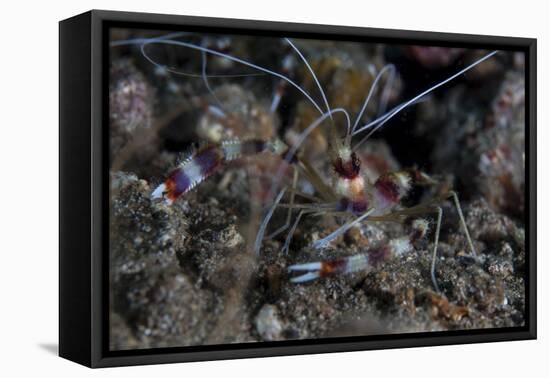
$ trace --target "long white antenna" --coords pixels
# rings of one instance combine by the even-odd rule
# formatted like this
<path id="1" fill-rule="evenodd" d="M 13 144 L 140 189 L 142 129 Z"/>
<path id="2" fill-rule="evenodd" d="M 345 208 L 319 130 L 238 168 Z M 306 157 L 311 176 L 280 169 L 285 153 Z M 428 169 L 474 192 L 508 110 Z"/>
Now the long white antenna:
<path id="1" fill-rule="evenodd" d="M 493 51 L 469 65 L 453 75 L 433 86 L 424 91 L 418 95 L 407 101 L 401 105 L 395 108 L 390 114 L 381 116 L 385 118 L 380 122 L 377 125 L 369 134 L 358 143 L 354 147 L 355 150 L 358 146 L 368 139 L 371 135 L 386 123 L 392 118 L 404 109 L 420 99 L 430 93 L 468 71 L 474 67 L 498 53 L 498 51 Z M 373 125 L 374 121 L 369 124 L 362 127 L 354 132 L 353 131 L 352 137 L 368 129 Z"/>
<path id="2" fill-rule="evenodd" d="M 291 46 L 300 57 L 310 72 L 316 84 L 319 89 L 323 99 L 324 100 L 327 111 L 330 115 L 330 116 L 332 120 L 332 115 L 330 107 L 324 91 L 314 71 L 306 59 L 301 52 L 294 44 L 289 38 L 285 38 L 286 42 Z"/>

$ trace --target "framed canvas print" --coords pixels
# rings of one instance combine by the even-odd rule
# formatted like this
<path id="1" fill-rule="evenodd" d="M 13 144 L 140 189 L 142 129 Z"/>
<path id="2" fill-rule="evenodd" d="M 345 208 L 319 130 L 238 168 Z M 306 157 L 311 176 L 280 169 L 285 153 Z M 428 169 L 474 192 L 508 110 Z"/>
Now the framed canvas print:
<path id="1" fill-rule="evenodd" d="M 100 11 L 92 11 L 60 22 L 60 356 L 94 367 L 528 339 L 536 338 L 536 206 L 535 179 L 536 41 L 531 39 Z"/>

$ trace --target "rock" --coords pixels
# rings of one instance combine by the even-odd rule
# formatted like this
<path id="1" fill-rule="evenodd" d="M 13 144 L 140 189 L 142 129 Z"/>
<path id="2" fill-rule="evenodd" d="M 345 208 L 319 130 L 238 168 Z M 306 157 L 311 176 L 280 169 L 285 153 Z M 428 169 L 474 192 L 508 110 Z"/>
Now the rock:
<path id="1" fill-rule="evenodd" d="M 525 84 L 522 70 L 510 70 L 503 74 L 503 81 L 492 90 L 460 86 L 447 92 L 443 100 L 448 106 L 441 106 L 437 100 L 431 100 L 419 105 L 419 116 L 416 129 L 417 133 L 433 140 L 433 159 L 435 172 L 452 173 L 459 186 L 463 189 L 461 195 L 467 197 L 477 194 L 483 195 L 494 209 L 516 217 L 524 213 L 525 146 Z M 471 95 L 473 90 L 483 92 L 480 99 Z"/>
<path id="2" fill-rule="evenodd" d="M 258 314 L 255 319 L 256 329 L 260 336 L 264 341 L 273 341 L 280 340 L 282 336 L 283 326 L 278 316 L 278 312 L 276 307 L 272 305 L 264 305 L 260 310 Z"/>
<path id="3" fill-rule="evenodd" d="M 153 117 L 153 104 L 154 92 L 152 87 L 147 81 L 143 74 L 135 67 L 131 60 L 123 59 L 125 60 L 117 60 L 112 63 L 110 69 L 110 77 L 109 94 L 110 146 L 111 156 L 115 156 L 132 138 L 137 130 L 151 128 Z"/>
<path id="4" fill-rule="evenodd" d="M 150 199 L 151 190 L 147 183 L 134 176 L 119 172 L 112 175 L 111 184 L 112 198 L 110 236 L 110 278 L 112 306 L 111 327 L 117 336 L 112 341 L 118 349 L 171 346 L 194 345 L 203 343 L 208 334 L 207 330 L 215 323 L 216 298 L 212 293 L 198 289 L 193 284 L 180 270 L 176 252 L 184 247 L 187 233 L 187 223 L 185 214 L 181 206 L 168 207 L 160 203 L 153 203 Z"/>
<path id="5" fill-rule="evenodd" d="M 411 46 L 406 48 L 407 53 L 415 60 L 423 66 L 427 68 L 435 68 L 446 67 L 455 62 L 456 59 L 463 54 L 465 49 L 461 48 L 449 48 L 425 46 Z"/>

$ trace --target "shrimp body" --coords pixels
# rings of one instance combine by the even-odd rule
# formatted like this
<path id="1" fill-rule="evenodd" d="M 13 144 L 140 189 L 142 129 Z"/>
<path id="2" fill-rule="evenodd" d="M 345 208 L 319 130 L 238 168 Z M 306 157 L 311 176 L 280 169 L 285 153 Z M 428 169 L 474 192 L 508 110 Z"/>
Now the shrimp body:
<path id="1" fill-rule="evenodd" d="M 143 55 L 156 66 L 163 67 L 146 54 L 145 47 L 154 44 L 190 49 L 201 53 L 202 61 L 201 76 L 209 92 L 218 103 L 219 107 L 209 106 L 209 111 L 219 118 L 227 120 L 228 116 L 209 84 L 206 69 L 208 55 L 236 63 L 269 75 L 279 80 L 271 102 L 270 113 L 275 113 L 279 107 L 285 87 L 297 89 L 320 115 L 297 136 L 296 141 L 288 146 L 277 139 L 273 141 L 255 140 L 234 140 L 205 145 L 197 150 L 170 172 L 164 181 L 151 194 L 152 199 L 162 199 L 169 205 L 218 171 L 226 163 L 244 156 L 249 156 L 271 151 L 282 158 L 279 170 L 273 177 L 271 194 L 274 201 L 265 214 L 257 233 L 254 249 L 258 255 L 264 238 L 271 238 L 288 229 L 283 250 L 288 251 L 292 236 L 303 216 L 325 214 L 339 217 L 343 214 L 351 219 L 330 234 L 313 242 L 313 248 L 323 248 L 359 223 L 367 221 L 400 221 L 426 213 L 433 213 L 437 215 L 431 270 L 431 277 L 435 288 L 439 291 L 435 277 L 435 266 L 441 221 L 443 211 L 439 204 L 449 198 L 453 199 L 472 254 L 476 254 L 455 192 L 449 192 L 447 196 L 434 198 L 426 203 L 410 207 L 401 207 L 401 203 L 414 185 L 433 185 L 434 181 L 417 169 L 386 173 L 379 177 L 372 183 L 361 169 L 361 162 L 355 152 L 369 137 L 406 108 L 423 100 L 427 95 L 495 55 L 497 51 L 491 52 L 457 72 L 386 112 L 387 97 L 395 75 L 395 66 L 389 63 L 377 73 L 354 124 L 350 119 L 349 113 L 343 108 L 331 108 L 322 86 L 306 58 L 289 38 L 283 40 L 292 49 L 283 62 L 281 73 L 209 47 L 209 42 L 201 45 L 169 38 L 150 38 L 152 39 L 120 41 L 116 44 L 140 44 Z M 413 239 L 423 238 L 428 228 L 428 222 L 419 222 L 410 237 L 396 239 L 366 255 L 351 256 L 331 261 L 290 265 L 289 271 L 307 271 L 306 275 L 290 278 L 294 282 L 303 282 L 331 274 L 345 274 L 368 268 L 392 253 L 398 255 L 412 250 Z M 324 178 L 299 150 L 306 139 L 314 130 L 330 118 L 331 123 L 328 137 L 330 165 L 334 173 L 333 186 L 327 185 Z M 319 105 L 309 93 L 288 76 L 296 63 L 294 57 L 299 58 L 311 75 L 323 100 L 324 106 Z M 382 78 L 387 76 L 377 117 L 361 127 L 364 113 Z M 264 236 L 273 213 L 279 207 L 288 209 L 286 223 L 268 236 Z M 282 183 L 283 171 L 291 164 L 294 172 L 292 187 L 284 184 L 278 195 L 274 195 Z M 345 115 L 347 123 L 347 132 L 343 138 L 332 117 L 337 114 Z M 301 191 L 298 185 L 300 175 L 305 176 L 314 190 L 314 194 Z M 302 203 L 294 203 L 297 196 L 308 200 Z M 353 139 L 366 132 L 360 141 L 352 143 Z M 280 202 L 286 195 L 290 203 Z M 290 222 L 294 212 L 298 212 L 294 221 Z M 218 49 L 226 47 L 224 43 Z"/>
<path id="2" fill-rule="evenodd" d="M 368 208 L 371 201 L 366 190 L 366 182 L 361 173 L 361 162 L 354 152 L 347 146 L 343 146 L 338 149 L 337 157 L 333 161 L 333 167 L 335 174 L 335 193 L 340 196 L 338 204 L 338 210 L 351 213 L 355 215 L 359 215 L 365 212 Z"/>
<path id="3" fill-rule="evenodd" d="M 427 176 L 420 172 L 416 175 L 416 170 L 392 172 L 384 174 L 377 179 L 374 184 L 369 183 L 368 179 L 363 176 L 361 169 L 361 161 L 351 149 L 347 146 L 343 146 L 338 149 L 338 155 L 333 161 L 333 166 L 335 173 L 335 193 L 340 196 L 337 211 L 348 212 L 356 216 L 363 214 L 371 207 L 375 209 L 374 214 L 379 214 L 390 209 L 399 203 L 408 193 L 413 183 L 415 176 Z"/>

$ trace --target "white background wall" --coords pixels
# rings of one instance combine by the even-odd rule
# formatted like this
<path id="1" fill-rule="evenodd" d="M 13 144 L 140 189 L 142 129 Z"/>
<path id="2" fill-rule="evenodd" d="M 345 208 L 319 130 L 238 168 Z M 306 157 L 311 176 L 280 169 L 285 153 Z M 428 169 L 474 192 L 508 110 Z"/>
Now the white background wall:
<path id="1" fill-rule="evenodd" d="M 544 9 L 544 1 L 441 1 L 356 1 L 344 0 L 302 3 L 296 0 L 283 0 L 247 2 L 243 0 L 155 1 L 77 1 L 57 4 L 51 1 L 6 0 L 1 4 L 0 67 L 0 164 L 1 170 L 0 247 L 0 374 L 4 377 L 54 375 L 58 377 L 102 376 L 163 377 L 222 376 L 259 377 L 334 377 L 437 376 L 446 378 L 472 376 L 512 377 L 549 374 L 549 328 L 544 318 L 549 313 L 548 288 L 550 275 L 547 255 L 550 244 L 545 219 L 550 210 L 550 202 L 543 193 L 550 193 L 550 183 L 544 168 L 550 161 L 546 143 L 550 143 L 547 108 L 549 83 L 548 78 L 550 28 L 549 11 Z M 538 72 L 539 198 L 539 341 L 534 341 L 349 353 L 126 368 L 92 371 L 54 356 L 57 342 L 58 152 L 58 21 L 92 8 L 332 24 L 435 31 L 534 37 L 538 38 Z"/>

